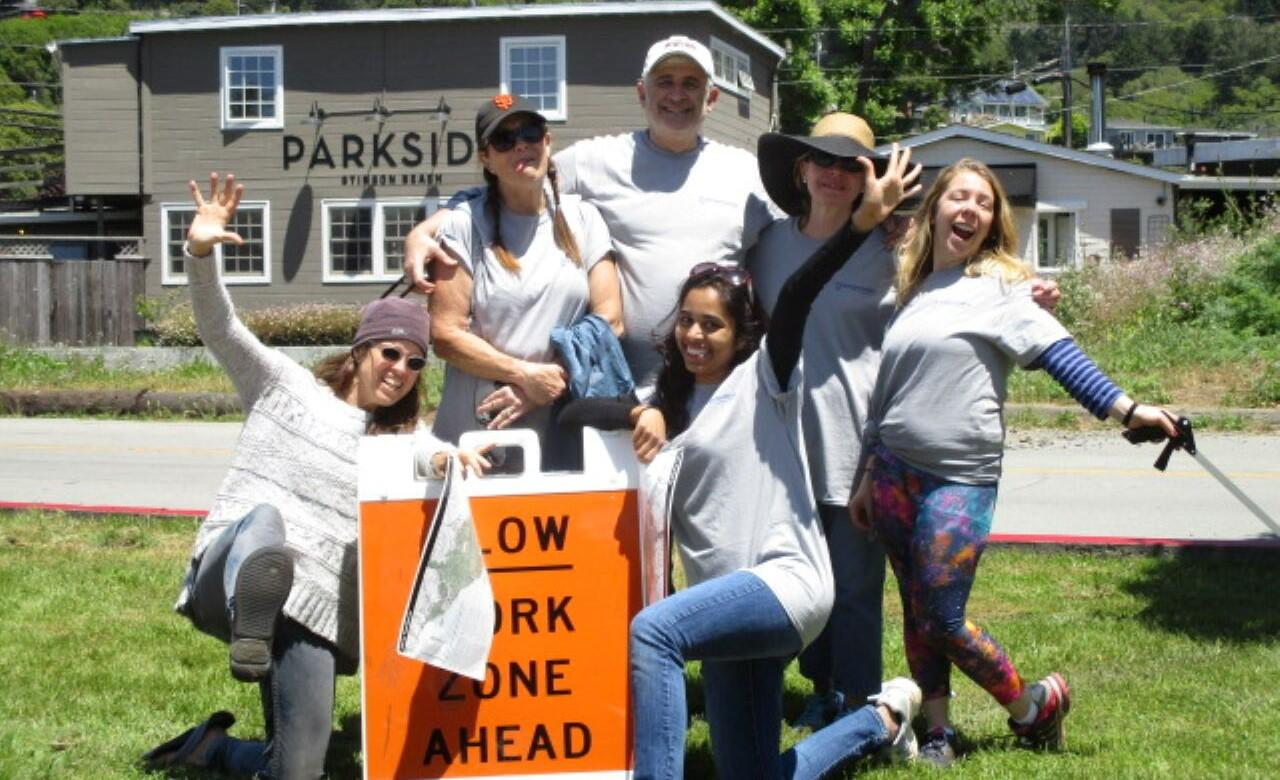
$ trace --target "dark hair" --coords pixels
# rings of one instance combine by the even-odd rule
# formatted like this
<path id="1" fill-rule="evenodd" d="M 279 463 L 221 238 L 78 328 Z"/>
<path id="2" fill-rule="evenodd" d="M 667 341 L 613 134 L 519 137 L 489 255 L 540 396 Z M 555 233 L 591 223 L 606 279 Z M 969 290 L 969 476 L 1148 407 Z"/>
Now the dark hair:
<path id="1" fill-rule="evenodd" d="M 768 317 L 746 284 L 733 284 L 721 274 L 711 273 L 691 276 L 682 285 L 675 310 L 669 317 L 672 325 L 666 336 L 656 345 L 664 363 L 658 376 L 652 404 L 662 412 L 668 428 L 667 435 L 671 438 L 683 431 L 690 423 L 687 406 L 695 385 L 694 376 L 685 365 L 676 342 L 675 323 L 680 309 L 690 291 L 709 287 L 715 289 L 729 316 L 735 335 L 735 349 L 731 365 L 735 368 L 757 350 L 767 328 Z"/>
<path id="2" fill-rule="evenodd" d="M 373 411 L 366 430 L 367 434 L 400 433 L 412 432 L 416 428 L 420 412 L 419 386 L 421 377 L 420 372 L 409 391 L 396 403 Z M 320 360 L 313 368 L 313 373 L 318 380 L 326 384 L 337 397 L 345 399 L 355 379 L 357 365 L 367 354 L 370 345 L 355 346 L 349 352 L 330 355 Z"/>

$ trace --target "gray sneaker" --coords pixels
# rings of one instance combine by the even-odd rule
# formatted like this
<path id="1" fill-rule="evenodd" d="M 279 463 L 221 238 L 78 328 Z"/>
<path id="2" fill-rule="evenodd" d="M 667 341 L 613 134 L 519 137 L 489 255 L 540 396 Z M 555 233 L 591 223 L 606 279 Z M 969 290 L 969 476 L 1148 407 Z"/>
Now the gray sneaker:
<path id="1" fill-rule="evenodd" d="M 920 760 L 938 768 L 946 768 L 951 766 L 955 761 L 957 757 L 955 750 L 956 740 L 956 732 L 952 729 L 945 727 L 939 727 L 929 731 L 920 747 Z"/>
<path id="2" fill-rule="evenodd" d="M 919 752 L 916 738 L 911 724 L 922 703 L 922 691 L 912 679 L 898 677 L 883 683 L 880 693 L 868 697 L 868 701 L 877 705 L 884 705 L 896 716 L 900 728 L 893 742 L 881 749 L 881 755 L 893 763 L 900 763 L 913 760 Z"/>
<path id="3" fill-rule="evenodd" d="M 792 725 L 798 728 L 808 728 L 815 731 L 819 730 L 830 724 L 843 711 L 844 697 L 840 692 L 832 690 L 825 693 L 814 693 L 807 697 L 804 708 Z"/>

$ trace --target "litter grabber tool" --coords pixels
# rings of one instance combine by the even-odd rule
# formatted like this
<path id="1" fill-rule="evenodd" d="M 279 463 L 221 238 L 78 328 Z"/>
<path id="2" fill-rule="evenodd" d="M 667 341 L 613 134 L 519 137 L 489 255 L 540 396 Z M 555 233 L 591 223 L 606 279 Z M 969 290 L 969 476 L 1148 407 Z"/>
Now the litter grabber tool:
<path id="1" fill-rule="evenodd" d="M 1175 424 L 1179 431 L 1178 438 L 1170 438 L 1153 465 L 1162 472 L 1166 469 L 1173 451 L 1180 449 L 1185 450 L 1212 476 L 1252 513 L 1268 527 L 1274 535 L 1280 536 L 1280 525 L 1274 520 L 1233 481 L 1212 463 L 1198 448 L 1195 440 L 1192 421 L 1184 416 L 1176 419 Z M 1164 441 L 1168 437 L 1164 430 L 1158 427 L 1145 427 L 1124 432 L 1123 436 L 1133 444 Z"/>

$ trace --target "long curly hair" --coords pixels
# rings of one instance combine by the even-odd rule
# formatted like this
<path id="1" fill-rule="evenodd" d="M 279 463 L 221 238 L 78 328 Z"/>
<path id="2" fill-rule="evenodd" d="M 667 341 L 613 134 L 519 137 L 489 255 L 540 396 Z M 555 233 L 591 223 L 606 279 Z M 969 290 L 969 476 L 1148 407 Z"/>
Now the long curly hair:
<path id="1" fill-rule="evenodd" d="M 896 281 L 898 306 L 903 306 L 910 300 L 921 284 L 933 271 L 934 234 L 933 225 L 940 200 L 956 177 L 965 172 L 974 173 L 987 182 L 993 192 L 993 214 L 989 232 L 976 253 L 966 261 L 965 274 L 971 276 L 996 276 L 1010 282 L 1026 280 L 1032 276 L 1028 268 L 1017 256 L 1017 233 L 1013 222 L 1011 205 L 1002 184 L 986 164 L 971 158 L 963 158 L 942 170 L 927 192 L 913 218 L 899 249 L 899 261 Z"/>
<path id="2" fill-rule="evenodd" d="M 366 431 L 369 435 L 411 432 L 416 428 L 420 413 L 420 393 L 421 371 L 412 386 L 400 401 L 390 406 L 377 408 L 372 412 Z M 319 381 L 327 385 L 337 397 L 345 399 L 355 380 L 358 364 L 368 353 L 370 345 L 361 345 L 343 353 L 335 353 L 320 360 L 313 368 L 313 373 Z"/>
<path id="3" fill-rule="evenodd" d="M 680 308 L 691 291 L 703 288 L 715 288 L 728 314 L 731 326 L 734 330 L 734 352 L 731 366 L 736 367 L 757 350 L 767 329 L 768 319 L 748 284 L 735 285 L 722 275 L 715 273 L 690 276 L 683 284 L 679 293 L 677 306 L 669 317 L 671 324 L 666 336 L 656 345 L 664 363 L 658 376 L 652 405 L 661 411 L 666 421 L 668 437 L 673 437 L 687 428 L 690 422 L 687 407 L 695 385 L 694 375 L 686 367 L 676 341 L 675 322 Z"/>

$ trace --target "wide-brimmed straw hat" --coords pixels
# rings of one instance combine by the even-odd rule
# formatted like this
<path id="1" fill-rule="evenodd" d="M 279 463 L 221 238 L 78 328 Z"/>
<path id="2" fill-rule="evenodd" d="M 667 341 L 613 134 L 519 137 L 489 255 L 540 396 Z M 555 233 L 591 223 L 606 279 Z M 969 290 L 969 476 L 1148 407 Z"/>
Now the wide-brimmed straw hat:
<path id="1" fill-rule="evenodd" d="M 887 167 L 887 157 L 875 151 L 875 135 L 863 119 L 848 113 L 834 112 L 821 117 L 808 136 L 769 133 L 759 137 L 757 153 L 760 175 L 765 188 L 771 199 L 786 213 L 797 216 L 804 212 L 806 196 L 794 174 L 796 161 L 802 156 L 815 150 L 843 158 L 866 157 L 871 160 L 878 175 L 882 174 Z"/>

